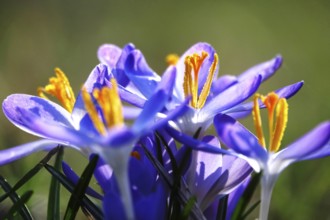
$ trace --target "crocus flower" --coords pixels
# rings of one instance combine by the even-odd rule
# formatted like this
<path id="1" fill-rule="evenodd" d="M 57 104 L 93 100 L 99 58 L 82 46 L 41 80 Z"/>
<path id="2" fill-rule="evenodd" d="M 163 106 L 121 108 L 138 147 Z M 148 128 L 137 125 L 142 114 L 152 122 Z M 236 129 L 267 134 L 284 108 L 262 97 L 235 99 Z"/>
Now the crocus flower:
<path id="1" fill-rule="evenodd" d="M 250 113 L 251 105 L 246 105 L 240 106 L 240 104 L 251 96 L 258 88 L 261 82 L 269 78 L 280 66 L 282 62 L 282 58 L 278 56 L 271 60 L 253 67 L 244 72 L 237 77 L 227 75 L 217 78 L 219 66 L 219 58 L 212 46 L 206 43 L 197 43 L 187 50 L 180 58 L 174 55 L 169 55 L 168 60 L 169 66 L 165 73 L 171 72 L 177 75 L 171 100 L 166 106 L 165 114 L 176 106 L 182 103 L 187 97 L 191 97 L 189 108 L 186 113 L 176 120 L 176 125 L 181 131 L 190 135 L 194 134 L 197 129 L 201 128 L 203 133 L 209 126 L 212 122 L 213 118 L 216 114 L 221 113 L 240 115 L 246 115 Z M 124 73 L 136 88 L 143 99 L 148 99 L 162 79 L 149 67 L 142 53 L 139 50 L 135 49 L 129 52 L 126 59 Z M 298 83 L 280 90 L 278 92 L 288 97 L 298 91 L 302 85 L 302 81 Z M 110 46 L 105 45 L 100 47 L 98 52 L 100 61 L 106 59 L 99 55 L 109 53 Z M 133 99 L 127 99 L 128 102 L 134 102 Z"/>
<path id="2" fill-rule="evenodd" d="M 234 156 L 210 153 L 201 151 L 197 154 L 191 154 L 197 157 L 195 160 L 191 160 L 191 163 L 186 175 L 187 184 L 191 192 L 196 198 L 201 210 L 204 211 L 210 207 L 215 201 L 217 201 L 224 196 L 229 194 L 239 186 L 250 176 L 252 169 L 248 163 L 242 159 Z M 220 147 L 220 142 L 215 136 L 205 136 L 202 141 L 214 146 Z M 192 164 L 196 162 L 196 165 Z"/>
<path id="3" fill-rule="evenodd" d="M 260 219 L 265 220 L 267 219 L 272 190 L 279 175 L 286 167 L 295 162 L 327 156 L 330 154 L 330 121 L 323 122 L 315 128 L 285 148 L 280 151 L 280 146 L 286 126 L 288 117 L 288 106 L 285 98 L 279 98 L 275 93 L 271 93 L 266 97 L 256 96 L 254 100 L 253 118 L 255 123 L 257 138 L 236 120 L 226 115 L 217 115 L 214 120 L 214 125 L 221 140 L 230 148 L 235 151 L 238 155 L 247 160 L 257 173 L 262 171 L 262 176 L 261 183 L 262 187 L 261 198 Z M 258 100 L 259 97 L 268 110 L 269 126 L 269 139 L 267 147 L 263 133 Z"/>
<path id="4" fill-rule="evenodd" d="M 157 113 L 162 110 L 168 99 L 168 95 L 174 81 L 175 75 L 164 75 L 166 86 L 160 84 L 153 95 L 143 105 L 143 109 L 131 126 L 127 126 L 124 122 L 122 106 L 118 93 L 116 81 L 112 78 L 107 66 L 103 65 L 99 65 L 92 71 L 76 101 L 69 83 L 63 72 L 56 68 L 57 76 L 50 79 L 50 84 L 43 88 L 38 88 L 39 97 L 23 94 L 14 94 L 7 97 L 3 103 L 3 110 L 6 116 L 13 124 L 30 133 L 51 141 L 50 143 L 44 141 L 35 143 L 24 149 L 21 146 L 0 152 L 0 158 L 5 158 L 2 163 L 18 159 L 38 150 L 47 149 L 55 143 L 66 145 L 74 148 L 88 155 L 95 153 L 100 155 L 113 169 L 117 179 L 126 213 L 128 219 L 134 219 L 134 215 L 132 206 L 127 173 L 128 160 L 132 149 L 135 143 L 144 135 L 161 126 L 181 112 L 183 108 L 178 108 L 178 111 L 174 111 L 166 118 L 160 119 L 155 121 Z M 63 107 L 45 98 L 47 93 L 54 96 L 62 103 Z"/>

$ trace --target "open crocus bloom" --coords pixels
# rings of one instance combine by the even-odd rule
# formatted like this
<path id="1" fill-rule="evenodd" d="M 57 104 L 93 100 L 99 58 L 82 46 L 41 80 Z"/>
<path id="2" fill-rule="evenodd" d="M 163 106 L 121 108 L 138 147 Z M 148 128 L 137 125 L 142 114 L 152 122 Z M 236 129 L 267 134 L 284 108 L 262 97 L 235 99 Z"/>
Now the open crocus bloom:
<path id="1" fill-rule="evenodd" d="M 187 169 L 186 178 L 187 184 L 191 192 L 196 198 L 201 210 L 204 212 L 214 203 L 218 203 L 219 199 L 229 194 L 242 184 L 250 175 L 252 171 L 252 169 L 247 162 L 240 158 L 234 156 L 210 153 L 201 151 L 196 154 L 192 153 L 192 157 L 196 157 L 191 163 L 188 170 Z M 213 146 L 220 148 L 220 142 L 215 136 L 205 136 L 202 141 L 208 143 Z"/>
<path id="2" fill-rule="evenodd" d="M 180 57 L 173 55 L 168 56 L 167 59 L 169 66 L 164 74 L 175 74 L 177 75 L 170 101 L 166 106 L 163 113 L 169 112 L 189 97 L 190 101 L 188 110 L 180 117 L 175 122 L 177 127 L 183 132 L 190 135 L 194 134 L 197 129 L 201 128 L 203 133 L 211 124 L 214 116 L 219 113 L 232 114 L 236 116 L 243 116 L 249 114 L 252 108 L 251 104 L 240 104 L 250 97 L 258 88 L 261 82 L 269 78 L 280 66 L 282 62 L 282 58 L 278 56 L 273 59 L 253 67 L 244 72 L 239 77 L 227 75 L 218 78 L 219 60 L 218 56 L 212 46 L 206 43 L 197 43 L 190 48 Z M 124 73 L 134 86 L 135 93 L 140 94 L 141 99 L 148 99 L 162 79 L 149 67 L 143 55 L 139 50 L 135 49 L 130 50 L 127 55 L 126 45 L 123 50 L 119 50 L 113 45 L 107 44 L 100 47 L 98 53 L 99 59 L 108 65 L 114 65 L 109 62 L 105 62 L 107 54 L 115 53 L 115 51 L 125 54 L 126 59 L 124 69 L 122 72 L 122 64 L 118 58 L 117 66 L 120 72 Z M 303 83 L 298 81 L 298 83 L 285 87 L 276 91 L 282 97 L 288 98 L 297 92 L 301 87 Z M 128 96 L 123 98 L 134 105 L 139 106 L 134 98 L 130 100 Z M 121 92 L 127 90 L 132 92 L 132 85 L 125 88 L 121 88 Z M 126 82 L 123 86 L 124 87 L 128 84 Z"/>
<path id="3" fill-rule="evenodd" d="M 129 219 L 133 219 L 134 217 L 128 186 L 127 172 L 128 160 L 133 147 L 140 137 L 158 128 L 182 113 L 183 107 L 171 112 L 166 118 L 157 119 L 157 113 L 163 109 L 169 97 L 169 91 L 173 86 L 175 75 L 165 75 L 167 86 L 159 85 L 155 92 L 148 100 L 143 103 L 143 109 L 131 126 L 127 126 L 124 122 L 124 114 L 122 106 L 118 93 L 116 81 L 112 78 L 107 66 L 103 65 L 98 65 L 92 72 L 76 100 L 67 78 L 62 71 L 56 68 L 56 77 L 52 77 L 49 84 L 46 87 L 37 89 L 40 97 L 23 94 L 14 94 L 7 97 L 3 103 L 3 110 L 7 118 L 16 126 L 27 132 L 45 139 L 40 141 L 35 142 L 5 150 L 0 152 L 0 165 L 20 158 L 36 151 L 50 148 L 57 144 L 63 144 L 74 148 L 88 155 L 95 153 L 100 155 L 113 169 L 117 179 L 126 212 Z M 61 102 L 61 106 L 45 98 L 46 94 L 54 96 Z"/>
<path id="4" fill-rule="evenodd" d="M 262 189 L 261 198 L 260 219 L 265 220 L 267 219 L 272 190 L 279 175 L 287 166 L 295 162 L 305 160 L 328 156 L 330 155 L 330 121 L 324 122 L 302 137 L 282 150 L 280 150 L 280 145 L 286 125 L 288 117 L 288 106 L 285 98 L 279 98 L 275 93 L 271 93 L 266 97 L 256 96 L 254 102 L 253 116 L 256 128 L 257 137 L 255 136 L 236 120 L 226 115 L 217 115 L 214 120 L 215 127 L 220 138 L 226 145 L 237 153 L 241 157 L 247 160 L 257 173 L 262 171 Z M 259 97 L 268 110 L 270 139 L 267 147 L 262 130 L 258 99 Z"/>

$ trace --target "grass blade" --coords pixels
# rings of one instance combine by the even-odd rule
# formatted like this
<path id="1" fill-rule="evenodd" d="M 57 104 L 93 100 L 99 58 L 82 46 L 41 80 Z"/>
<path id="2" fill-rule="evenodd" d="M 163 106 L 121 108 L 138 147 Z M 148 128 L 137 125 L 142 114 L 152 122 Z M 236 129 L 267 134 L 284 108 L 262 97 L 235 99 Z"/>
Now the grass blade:
<path id="1" fill-rule="evenodd" d="M 56 177 L 52 176 L 49 193 L 48 203 L 47 214 L 47 219 L 50 220 L 60 220 L 60 183 L 58 179 Z M 64 152 L 63 147 L 60 147 L 57 153 L 56 160 L 55 158 L 54 168 L 59 171 L 60 171 L 61 167 L 61 163 L 63 159 L 63 156 Z"/>
<path id="2" fill-rule="evenodd" d="M 227 212 L 228 198 L 229 196 L 227 195 L 223 197 L 219 200 L 217 215 L 217 218 L 215 219 L 221 220 L 225 220 L 226 218 Z"/>
<path id="3" fill-rule="evenodd" d="M 255 203 L 242 215 L 241 220 L 244 220 L 255 208 L 259 205 L 261 201 L 260 200 Z"/>
<path id="4" fill-rule="evenodd" d="M 16 208 L 14 208 L 18 206 L 15 206 L 21 199 L 19 195 L 14 191 L 11 189 L 13 189 L 7 181 L 1 175 L 0 178 L 0 185 L 9 196 L 12 201 L 14 204 L 14 205 L 9 211 L 7 214 L 9 217 L 11 214 L 11 212 L 15 211 L 16 213 Z M 24 203 L 19 206 L 20 209 L 18 211 L 22 218 L 25 219 L 33 219 L 31 214 L 27 206 Z"/>
<path id="5" fill-rule="evenodd" d="M 4 219 L 13 219 L 17 218 L 16 213 L 20 213 L 21 215 L 21 211 L 26 208 L 26 207 L 25 203 L 30 199 L 33 193 L 33 191 L 28 191 L 22 195 L 14 204 L 6 214 L 4 217 Z M 25 216 L 22 218 L 24 219 L 33 219 L 32 215 L 27 216 L 29 217 Z M 25 217 L 27 217 L 27 218 L 23 218 Z"/>
<path id="6" fill-rule="evenodd" d="M 44 164 L 45 164 L 51 159 L 53 155 L 55 155 L 59 148 L 57 147 L 50 151 L 39 163 L 23 176 L 12 188 L 12 189 L 5 194 L 0 197 L 0 203 L 4 200 L 12 193 L 17 190 L 27 182 L 42 169 Z"/>
<path id="7" fill-rule="evenodd" d="M 83 197 L 91 179 L 93 175 L 94 170 L 97 164 L 98 158 L 96 154 L 91 160 L 83 172 L 80 178 L 80 179 L 71 195 L 66 211 L 64 216 L 64 220 L 74 220 L 77 213 L 82 202 Z"/>
<path id="8" fill-rule="evenodd" d="M 47 164 L 45 164 L 45 167 L 47 171 L 57 178 L 60 182 L 69 192 L 73 193 L 74 189 L 75 189 L 75 185 L 69 180 L 67 178 L 64 174 L 61 173 L 51 166 Z M 82 199 L 82 204 L 94 218 L 95 219 L 103 219 L 103 214 L 101 210 L 100 210 L 85 194 Z"/>
<path id="9" fill-rule="evenodd" d="M 232 216 L 232 219 L 235 220 L 241 220 L 243 215 L 258 185 L 260 181 L 261 173 L 257 173 L 259 174 L 254 174 L 250 182 L 244 192 L 238 203 Z"/>

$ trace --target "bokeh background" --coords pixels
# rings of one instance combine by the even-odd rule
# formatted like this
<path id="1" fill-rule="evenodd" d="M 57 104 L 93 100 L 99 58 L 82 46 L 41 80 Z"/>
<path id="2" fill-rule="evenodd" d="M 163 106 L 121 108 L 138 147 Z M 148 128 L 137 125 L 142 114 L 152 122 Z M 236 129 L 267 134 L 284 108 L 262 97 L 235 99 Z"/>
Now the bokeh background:
<path id="1" fill-rule="evenodd" d="M 0 100 L 13 93 L 21 93 L 36 94 L 36 87 L 45 85 L 53 74 L 54 67 L 60 67 L 68 76 L 76 93 L 92 69 L 98 62 L 96 55 L 97 48 L 104 43 L 111 43 L 123 46 L 130 41 L 142 50 L 150 66 L 160 74 L 166 69 L 165 56 L 174 52 L 180 54 L 193 44 L 200 41 L 210 42 L 219 54 L 221 66 L 219 74 L 238 74 L 251 66 L 280 54 L 284 57 L 284 63 L 279 72 L 261 87 L 260 92 L 266 92 L 302 80 L 306 80 L 303 89 L 289 101 L 290 108 L 288 128 L 282 146 L 288 144 L 320 122 L 329 119 L 330 113 L 329 83 L 330 65 L 330 0 L 298 1 L 254 1 L 178 0 L 167 0 L 77 1 L 51 0 L 47 1 L 19 1 L 1 0 L 0 5 Z M 330 158 L 323 159 L 295 164 L 283 172 L 275 187 L 269 219 L 330 219 Z M 50 176 L 47 172 L 41 172 L 26 187 L 35 189 L 30 207 L 37 216 L 44 216 L 47 203 L 47 193 Z M 2 113 L 0 113 L 0 150 L 37 139 L 21 131 L 9 123 Z M 12 185 L 46 153 L 39 153 L 0 168 L 0 174 L 5 176 Z M 86 160 L 77 154 L 69 151 L 65 158 L 77 169 L 86 165 Z M 249 118 L 243 121 L 248 124 L 253 119 Z"/>

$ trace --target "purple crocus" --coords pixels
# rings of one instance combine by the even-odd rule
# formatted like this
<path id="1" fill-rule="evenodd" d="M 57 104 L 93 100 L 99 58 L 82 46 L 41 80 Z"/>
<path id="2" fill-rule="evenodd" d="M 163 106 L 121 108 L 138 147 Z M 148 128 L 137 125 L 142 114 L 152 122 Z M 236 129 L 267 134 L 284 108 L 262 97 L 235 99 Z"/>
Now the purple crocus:
<path id="1" fill-rule="evenodd" d="M 14 94 L 7 97 L 3 103 L 3 111 L 7 118 L 16 126 L 27 132 L 45 139 L 45 140 L 35 142 L 23 147 L 21 146 L 2 151 L 0 151 L 1 164 L 15 160 L 34 152 L 52 147 L 55 143 L 70 146 L 88 155 L 93 153 L 98 154 L 112 167 L 117 179 L 127 216 L 130 219 L 134 219 L 134 215 L 132 206 L 127 173 L 128 160 L 132 149 L 135 143 L 144 135 L 166 124 L 168 120 L 174 119 L 183 110 L 182 106 L 165 117 L 167 118 L 158 119 L 157 115 L 164 107 L 168 99 L 168 95 L 174 81 L 176 75 L 168 75 L 164 76 L 167 86 L 159 84 L 155 92 L 148 100 L 143 103 L 143 109 L 131 126 L 127 126 L 123 121 L 125 112 L 123 114 L 122 105 L 118 93 L 116 81 L 111 77 L 110 70 L 107 66 L 101 64 L 94 69 L 85 84 L 82 90 L 76 100 L 65 74 L 58 69 L 56 71 L 57 76 L 50 79 L 50 84 L 43 88 L 38 89 L 39 95 L 44 98 L 23 94 Z M 47 93 L 59 99 L 63 107 L 45 98 Z"/>
<path id="2" fill-rule="evenodd" d="M 214 124 L 217 132 L 220 138 L 229 148 L 233 150 L 241 157 L 247 160 L 257 173 L 262 171 L 262 178 L 261 182 L 262 188 L 261 197 L 260 220 L 267 220 L 272 190 L 279 175 L 286 167 L 295 162 L 323 157 L 330 155 L 330 121 L 323 122 L 315 128 L 285 148 L 279 151 L 282 138 L 285 130 L 288 117 L 288 106 L 285 98 L 281 98 L 274 93 L 270 93 L 267 97 L 260 96 L 256 96 L 254 103 L 253 116 L 256 128 L 257 137 L 255 136 L 236 120 L 229 116 L 225 115 L 217 115 L 214 120 Z M 265 105 L 268 111 L 269 125 L 269 142 L 267 146 L 263 133 L 261 119 L 259 109 L 259 98 L 261 98 L 261 102 Z"/>
<path id="3" fill-rule="evenodd" d="M 229 194 L 242 184 L 250 175 L 252 171 L 252 169 L 248 163 L 242 159 L 234 156 L 210 153 L 201 151 L 196 154 L 192 154 L 192 157 L 196 157 L 191 162 L 186 174 L 186 178 L 187 184 L 191 192 L 196 198 L 201 210 L 204 212 L 214 203 L 224 196 Z M 216 147 L 220 148 L 220 142 L 215 136 L 205 136 L 202 141 Z"/>
<path id="4" fill-rule="evenodd" d="M 188 97 L 191 99 L 185 114 L 178 118 L 175 122 L 176 126 L 184 133 L 191 135 L 195 133 L 197 129 L 201 128 L 203 133 L 211 124 L 214 116 L 219 113 L 232 114 L 236 116 L 248 115 L 251 111 L 251 104 L 240 104 L 250 97 L 258 88 L 261 82 L 269 78 L 280 66 L 282 62 L 282 58 L 278 56 L 273 59 L 255 66 L 247 70 L 237 77 L 235 76 L 226 75 L 218 78 L 219 60 L 218 56 L 212 46 L 206 43 L 197 43 L 187 50 L 180 58 L 174 55 L 168 57 L 170 65 L 164 74 L 172 73 L 177 75 L 172 95 L 169 103 L 166 104 L 166 109 L 163 113 L 169 112 L 184 101 Z M 141 51 L 134 49 L 127 54 L 123 72 L 134 86 L 136 93 L 141 93 L 141 99 L 148 99 L 158 85 L 162 80 L 148 65 Z M 279 90 L 277 92 L 287 98 L 296 93 L 302 87 L 302 81 Z M 98 55 L 100 60 L 107 60 L 101 55 L 111 53 L 111 45 L 104 45 L 99 48 Z M 127 98 L 126 100 L 137 106 L 134 99 Z"/>

